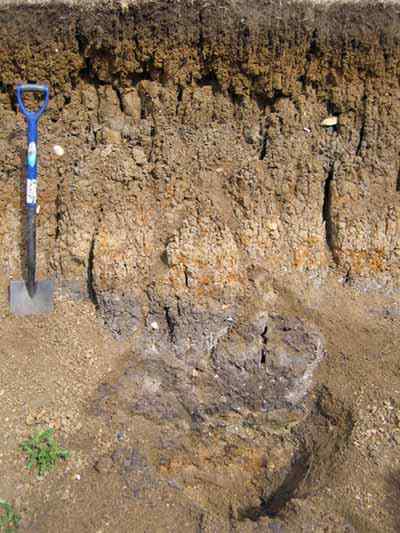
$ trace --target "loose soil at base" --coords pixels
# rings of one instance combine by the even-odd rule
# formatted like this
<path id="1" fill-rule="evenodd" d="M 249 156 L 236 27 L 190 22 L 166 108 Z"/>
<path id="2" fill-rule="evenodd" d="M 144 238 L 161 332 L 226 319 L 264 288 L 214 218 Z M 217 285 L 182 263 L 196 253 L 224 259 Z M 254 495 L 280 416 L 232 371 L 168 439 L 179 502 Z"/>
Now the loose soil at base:
<path id="1" fill-rule="evenodd" d="M 17 318 L 10 316 L 5 303 L 1 307 L 0 426 L 0 497 L 11 502 L 22 516 L 21 531 L 62 532 L 266 531 L 365 531 L 396 532 L 400 527 L 398 500 L 400 493 L 400 397 L 398 348 L 400 337 L 400 311 L 395 297 L 360 293 L 331 281 L 321 288 L 275 283 L 276 311 L 311 319 L 325 336 L 327 354 L 316 376 L 311 400 L 320 408 L 312 410 L 302 427 L 276 435 L 265 433 L 265 459 L 242 463 L 227 459 L 225 466 L 213 463 L 212 453 L 201 453 L 201 449 L 218 450 L 218 435 L 213 433 L 214 442 L 204 445 L 204 435 L 187 430 L 183 451 L 174 445 L 167 462 L 168 439 L 173 440 L 175 428 L 135 415 L 117 414 L 111 418 L 95 407 L 102 389 L 115 382 L 129 363 L 133 365 L 140 346 L 114 341 L 97 317 L 94 306 L 86 301 L 74 302 L 58 295 L 54 314 L 46 317 Z M 269 471 L 284 453 L 300 441 L 311 443 L 313 451 L 301 480 L 289 494 L 286 505 L 278 503 L 276 512 L 269 512 L 261 498 L 268 490 Z M 40 480 L 25 467 L 19 444 L 37 428 L 54 426 L 58 440 L 71 451 L 71 458 Z M 322 416 L 328 429 L 328 434 L 320 425 Z"/>

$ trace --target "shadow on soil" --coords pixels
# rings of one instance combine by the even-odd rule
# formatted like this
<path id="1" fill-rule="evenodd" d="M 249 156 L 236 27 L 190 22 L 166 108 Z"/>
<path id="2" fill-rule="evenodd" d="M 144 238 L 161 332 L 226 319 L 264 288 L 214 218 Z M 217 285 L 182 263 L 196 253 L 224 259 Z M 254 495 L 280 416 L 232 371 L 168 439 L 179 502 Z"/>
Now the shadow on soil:
<path id="1" fill-rule="evenodd" d="M 253 521 L 257 521 L 264 516 L 275 518 L 282 512 L 287 504 L 296 494 L 306 480 L 310 469 L 310 455 L 305 451 L 304 454 L 298 454 L 294 459 L 287 473 L 282 482 L 277 489 L 272 492 L 270 496 L 261 498 L 262 504 L 258 507 L 252 507 L 244 509 L 240 512 L 240 520 L 249 519 Z"/>
<path id="2" fill-rule="evenodd" d="M 393 525 L 394 531 L 400 531 L 400 516 L 399 512 L 400 490 L 400 470 L 396 470 L 398 471 L 393 472 L 388 475 L 386 480 L 387 484 L 387 494 L 385 500 L 385 505 L 393 519 Z"/>
<path id="3" fill-rule="evenodd" d="M 280 472 L 277 479 L 269 479 L 265 481 L 268 487 L 260 498 L 261 504 L 257 507 L 243 508 L 239 514 L 241 520 L 249 519 L 255 521 L 266 516 L 272 518 L 282 518 L 290 501 L 294 498 L 304 499 L 315 494 L 328 484 L 334 476 L 339 464 L 343 463 L 343 453 L 348 445 L 354 424 L 352 414 L 339 400 L 333 397 L 327 388 L 321 386 L 316 395 L 316 402 L 309 417 L 298 431 L 299 448 L 289 468 Z M 400 481 L 398 480 L 398 487 L 400 493 Z"/>

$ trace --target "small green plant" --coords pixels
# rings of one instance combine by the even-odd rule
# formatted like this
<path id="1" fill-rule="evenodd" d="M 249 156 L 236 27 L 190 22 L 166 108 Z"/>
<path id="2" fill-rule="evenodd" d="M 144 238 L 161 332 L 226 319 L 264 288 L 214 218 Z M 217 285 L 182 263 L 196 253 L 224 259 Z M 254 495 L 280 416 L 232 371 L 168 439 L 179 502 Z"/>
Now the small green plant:
<path id="1" fill-rule="evenodd" d="M 24 442 L 21 445 L 22 450 L 27 454 L 27 467 L 30 469 L 37 468 L 39 477 L 43 477 L 45 474 L 53 469 L 59 459 L 65 460 L 69 458 L 69 452 L 66 450 L 61 448 L 54 438 L 54 430 L 50 428 L 44 431 L 40 431 Z"/>
<path id="2" fill-rule="evenodd" d="M 11 504 L 4 500 L 0 499 L 0 531 L 6 533 L 11 533 L 15 531 L 18 527 L 19 523 L 21 519 L 19 515 L 15 512 Z"/>

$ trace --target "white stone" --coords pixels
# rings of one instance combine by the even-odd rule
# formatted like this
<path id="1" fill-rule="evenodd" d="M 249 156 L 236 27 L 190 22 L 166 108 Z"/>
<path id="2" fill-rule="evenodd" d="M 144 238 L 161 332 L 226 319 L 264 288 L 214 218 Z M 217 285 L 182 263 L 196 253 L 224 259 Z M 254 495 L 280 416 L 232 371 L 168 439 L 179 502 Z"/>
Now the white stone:
<path id="1" fill-rule="evenodd" d="M 65 151 L 63 147 L 59 145 L 54 145 L 53 147 L 53 151 L 56 155 L 60 157 L 64 155 Z"/>
<path id="2" fill-rule="evenodd" d="M 332 116 L 325 119 L 321 122 L 321 126 L 327 127 L 331 127 L 337 125 L 338 123 L 338 118 L 333 116 Z"/>
<path id="3" fill-rule="evenodd" d="M 147 159 L 146 155 L 141 147 L 137 147 L 133 148 L 132 153 L 134 159 L 137 165 L 142 166 L 146 164 L 147 163 Z"/>

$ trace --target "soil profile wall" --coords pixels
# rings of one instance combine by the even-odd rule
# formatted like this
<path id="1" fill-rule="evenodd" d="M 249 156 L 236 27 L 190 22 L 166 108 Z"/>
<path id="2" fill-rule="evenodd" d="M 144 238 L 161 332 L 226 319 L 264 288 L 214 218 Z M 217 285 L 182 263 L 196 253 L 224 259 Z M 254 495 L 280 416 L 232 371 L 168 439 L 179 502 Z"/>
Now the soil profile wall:
<path id="1" fill-rule="evenodd" d="M 395 286 L 399 279 L 400 149 L 400 56 L 399 49 L 400 5 L 386 2 L 333 3 L 209 0 L 123 2 L 9 2 L 0 9 L 0 108 L 1 134 L 0 257 L 2 286 L 23 274 L 23 218 L 21 214 L 24 152 L 24 122 L 15 105 L 14 88 L 18 81 L 48 82 L 53 92 L 49 110 L 41 122 L 40 168 L 39 261 L 42 276 L 53 276 L 90 295 L 117 334 L 131 331 L 155 307 L 164 310 L 181 301 L 220 308 L 235 305 L 244 298 L 257 300 L 270 275 L 299 271 L 322 277 L 330 270 L 346 279 Z M 53 145 L 62 145 L 64 156 L 55 155 Z M 321 125 L 329 118 L 331 126 Z"/>

